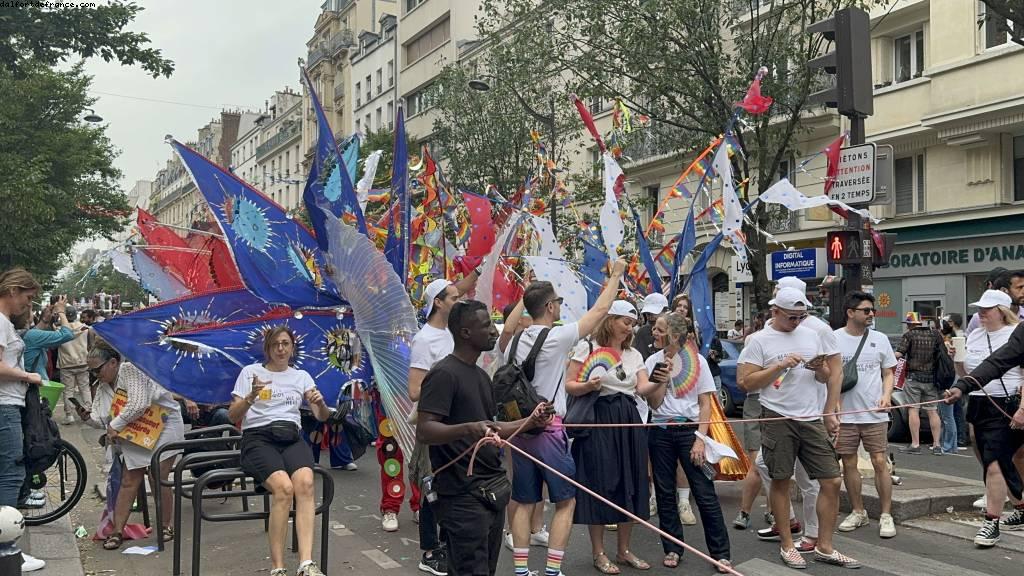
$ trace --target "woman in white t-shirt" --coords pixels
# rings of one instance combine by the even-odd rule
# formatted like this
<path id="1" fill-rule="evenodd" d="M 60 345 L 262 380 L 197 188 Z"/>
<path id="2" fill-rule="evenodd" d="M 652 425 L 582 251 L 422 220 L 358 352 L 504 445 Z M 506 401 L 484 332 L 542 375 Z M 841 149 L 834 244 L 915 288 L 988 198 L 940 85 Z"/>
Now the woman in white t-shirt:
<path id="1" fill-rule="evenodd" d="M 986 521 L 974 539 L 977 545 L 987 547 L 994 545 L 999 536 L 998 528 L 1004 502 L 1009 497 L 1017 510 L 1001 522 L 1008 529 L 1024 528 L 1024 510 L 1012 492 L 1021 490 L 1021 477 L 1013 462 L 1014 454 L 1023 451 L 1024 431 L 1010 429 L 1007 417 L 996 407 L 994 400 L 1002 404 L 1004 397 L 1019 397 L 1024 374 L 1019 366 L 1006 372 L 1001 378 L 989 382 L 983 389 L 970 392 L 966 416 L 975 440 L 976 450 L 983 467 L 983 476 L 986 486 Z M 998 290 L 987 290 L 979 301 L 970 305 L 979 307 L 980 328 L 969 332 L 966 343 L 966 355 L 963 363 L 957 363 L 958 371 L 963 375 L 969 374 L 983 362 L 989 355 L 1007 342 L 1019 321 L 1017 315 L 1010 309 L 1011 301 L 1010 296 Z M 1011 416 L 1014 411 L 1003 407 Z M 1008 489 L 1012 484 L 1016 490 Z"/>
<path id="2" fill-rule="evenodd" d="M 723 515 L 713 482 L 703 471 L 705 449 L 703 441 L 695 433 L 708 434 L 716 387 L 707 362 L 699 353 L 695 355 L 697 366 L 686 366 L 681 351 L 690 337 L 687 319 L 677 312 L 657 318 L 654 328 L 655 346 L 662 349 L 647 359 L 646 366 L 651 375 L 650 383 L 639 390 L 647 398 L 653 410 L 652 423 L 705 422 L 697 426 L 672 426 L 652 427 L 649 432 L 649 451 L 652 466 L 660 527 L 680 540 L 684 539 L 675 495 L 677 466 L 682 465 L 699 511 L 710 556 L 723 563 L 730 561 L 730 545 Z M 678 566 L 683 548 L 663 538 L 664 566 L 673 568 Z"/>
<path id="3" fill-rule="evenodd" d="M 286 326 L 280 325 L 270 329 L 265 336 L 263 347 L 265 362 L 244 366 L 236 381 L 228 416 L 234 422 L 242 424 L 241 462 L 244 469 L 273 494 L 268 533 L 272 566 L 271 576 L 286 576 L 288 572 L 284 565 L 284 548 L 290 509 L 294 494 L 295 510 L 295 528 L 298 542 L 299 568 L 296 576 L 322 576 L 322 572 L 312 560 L 313 526 L 315 514 L 313 464 L 311 452 L 300 436 L 300 406 L 305 399 L 317 421 L 325 421 L 331 412 L 308 372 L 291 367 L 295 354 L 295 334 Z"/>
<path id="4" fill-rule="evenodd" d="M 592 340 L 581 341 L 576 347 L 566 374 L 566 392 L 576 398 L 595 392 L 598 396 L 593 403 L 594 422 L 598 424 L 641 424 L 641 409 L 646 415 L 647 405 L 637 394 L 637 389 L 648 384 L 647 372 L 641 353 L 632 347 L 633 327 L 638 317 L 635 307 L 627 301 L 619 300 L 612 303 L 607 315 L 596 328 Z M 620 427 L 616 428 L 593 428 L 574 438 L 571 451 L 576 468 L 575 480 L 636 515 L 646 519 L 649 514 L 649 488 L 647 476 L 647 437 L 643 427 Z M 573 522 L 589 526 L 595 568 L 606 574 L 619 574 L 619 569 L 605 553 L 603 539 L 605 525 L 618 524 L 617 561 L 642 570 L 649 569 L 649 564 L 639 558 L 629 550 L 632 522 L 628 517 L 581 491 L 577 493 Z M 582 382 L 578 381 L 583 364 L 592 353 L 592 349 L 613 348 L 620 356 L 620 361 L 608 371 Z"/>

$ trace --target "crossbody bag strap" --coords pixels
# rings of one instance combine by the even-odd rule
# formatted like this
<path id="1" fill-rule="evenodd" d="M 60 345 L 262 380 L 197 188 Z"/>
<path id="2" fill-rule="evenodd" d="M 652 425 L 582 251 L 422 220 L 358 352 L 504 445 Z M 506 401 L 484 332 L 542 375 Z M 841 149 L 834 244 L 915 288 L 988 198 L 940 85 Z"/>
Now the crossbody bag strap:
<path id="1" fill-rule="evenodd" d="M 989 331 L 985 330 L 987 342 L 988 347 L 991 355 L 993 352 Z M 1002 376 L 1000 376 L 999 380 L 1004 391 L 1005 397 L 1009 398 L 1010 396 L 1003 380 Z"/>
<path id="2" fill-rule="evenodd" d="M 856 363 L 867 339 L 869 335 L 870 329 L 866 328 L 863 336 L 854 355 L 851 359 L 851 362 Z"/>
<path id="3" fill-rule="evenodd" d="M 516 352 L 521 337 L 524 331 L 519 331 L 513 338 L 509 352 L 509 358 L 508 363 L 517 364 L 516 357 Z"/>

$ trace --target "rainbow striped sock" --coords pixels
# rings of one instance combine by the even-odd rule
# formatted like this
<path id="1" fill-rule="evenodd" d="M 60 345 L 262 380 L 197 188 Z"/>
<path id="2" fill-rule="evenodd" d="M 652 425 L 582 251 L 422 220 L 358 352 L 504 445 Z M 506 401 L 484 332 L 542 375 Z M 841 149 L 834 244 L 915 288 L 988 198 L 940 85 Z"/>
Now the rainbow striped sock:
<path id="1" fill-rule="evenodd" d="M 563 550 L 557 550 L 548 548 L 545 576 L 559 576 L 564 552 Z"/>
<path id="2" fill-rule="evenodd" d="M 528 576 L 529 572 L 528 566 L 529 552 L 529 548 L 515 548 L 513 551 L 513 557 L 515 573 L 515 576 Z"/>

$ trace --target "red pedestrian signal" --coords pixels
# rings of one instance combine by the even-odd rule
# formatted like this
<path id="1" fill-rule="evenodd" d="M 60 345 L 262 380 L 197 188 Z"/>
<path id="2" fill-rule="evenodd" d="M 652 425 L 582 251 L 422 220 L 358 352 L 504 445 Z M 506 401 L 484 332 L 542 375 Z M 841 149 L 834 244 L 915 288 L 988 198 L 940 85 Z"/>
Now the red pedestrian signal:
<path id="1" fill-rule="evenodd" d="M 852 230 L 844 230 L 828 232 L 826 238 L 826 247 L 827 259 L 829 263 L 838 264 L 860 264 L 862 257 L 862 244 L 860 231 Z"/>

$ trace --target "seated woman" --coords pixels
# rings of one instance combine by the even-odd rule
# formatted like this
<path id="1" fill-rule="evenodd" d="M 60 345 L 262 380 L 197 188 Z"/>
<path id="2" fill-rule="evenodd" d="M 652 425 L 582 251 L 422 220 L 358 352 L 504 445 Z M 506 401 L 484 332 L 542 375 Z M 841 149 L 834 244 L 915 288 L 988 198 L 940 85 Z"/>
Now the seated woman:
<path id="1" fill-rule="evenodd" d="M 108 442 L 117 442 L 124 465 L 124 471 L 114 510 L 113 525 L 103 544 L 104 549 L 113 550 L 120 548 L 124 540 L 123 533 L 139 488 L 150 465 L 153 451 L 171 442 L 184 441 L 184 425 L 178 403 L 170 393 L 129 362 L 123 360 L 120 354 L 104 341 L 97 339 L 87 359 L 91 377 L 101 383 L 116 384 L 116 391 L 123 391 L 128 396 L 124 406 L 106 425 Z M 149 408 L 155 405 L 163 409 L 168 413 L 163 426 L 152 448 L 148 449 L 117 436 L 139 418 L 143 418 Z M 164 517 L 163 538 L 168 541 L 175 536 L 170 525 L 173 515 L 173 498 L 170 490 L 165 490 L 161 492 L 163 510 L 168 511 Z M 166 479 L 170 473 L 176 456 L 182 451 L 169 450 L 163 454 L 159 471 L 149 471 L 154 475 L 153 484 L 159 479 Z"/>
<path id="2" fill-rule="evenodd" d="M 289 515 L 294 496 L 296 513 L 295 520 L 300 564 L 296 576 L 323 576 L 323 571 L 312 561 L 313 529 L 315 512 L 313 462 L 310 450 L 300 436 L 300 406 L 304 398 L 317 420 L 325 421 L 331 413 L 310 375 L 291 366 L 296 353 L 294 332 L 282 324 L 267 331 L 263 346 L 265 362 L 244 367 L 235 383 L 229 415 L 232 422 L 242 422 L 241 461 L 243 468 L 273 494 L 268 533 L 272 566 L 270 576 L 285 576 L 289 573 L 284 567 L 284 551 Z"/>

